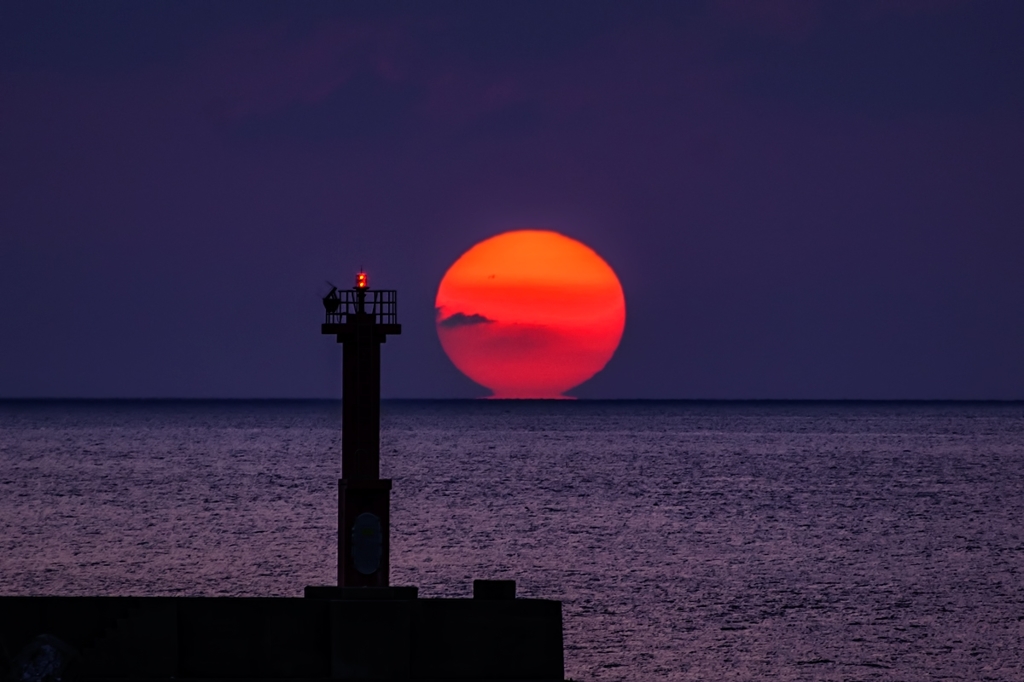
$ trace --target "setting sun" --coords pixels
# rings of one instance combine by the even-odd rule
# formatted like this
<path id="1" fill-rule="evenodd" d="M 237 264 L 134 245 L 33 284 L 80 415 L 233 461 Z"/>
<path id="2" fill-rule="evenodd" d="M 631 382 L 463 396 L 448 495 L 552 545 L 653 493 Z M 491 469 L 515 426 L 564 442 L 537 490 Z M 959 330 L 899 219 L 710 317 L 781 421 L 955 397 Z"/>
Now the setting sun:
<path id="1" fill-rule="evenodd" d="M 439 338 L 446 353 L 459 370 L 476 382 L 492 390 L 494 398 L 562 398 L 564 392 L 594 376 L 612 357 L 622 336 L 625 322 L 625 302 L 621 284 L 611 267 L 588 246 L 555 232 L 542 230 L 519 230 L 492 237 L 472 247 L 451 266 L 440 283 L 435 305 Z"/>

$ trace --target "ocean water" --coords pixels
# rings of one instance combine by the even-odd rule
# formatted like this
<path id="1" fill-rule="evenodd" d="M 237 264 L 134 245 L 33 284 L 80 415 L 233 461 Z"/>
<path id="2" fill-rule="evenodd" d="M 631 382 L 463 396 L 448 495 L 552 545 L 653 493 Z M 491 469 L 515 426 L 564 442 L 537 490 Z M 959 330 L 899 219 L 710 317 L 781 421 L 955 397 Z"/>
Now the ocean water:
<path id="1" fill-rule="evenodd" d="M 422 596 L 470 596 L 473 578 L 516 579 L 519 595 L 563 600 L 567 676 L 579 680 L 1024 680 L 1024 404 L 786 403 L 386 401 L 382 419 L 382 476 L 393 479 L 392 583 L 418 585 Z M 336 484 L 340 463 L 340 404 L 328 402 L 0 402 L 0 594 L 260 595 L 299 596 L 304 585 L 333 583 L 336 563 Z"/>

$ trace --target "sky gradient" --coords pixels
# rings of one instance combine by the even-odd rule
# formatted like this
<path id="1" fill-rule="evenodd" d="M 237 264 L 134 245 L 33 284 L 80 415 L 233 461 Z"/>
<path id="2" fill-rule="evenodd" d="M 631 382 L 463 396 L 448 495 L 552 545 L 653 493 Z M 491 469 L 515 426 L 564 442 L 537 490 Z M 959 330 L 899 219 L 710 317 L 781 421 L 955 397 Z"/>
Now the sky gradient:
<path id="1" fill-rule="evenodd" d="M 506 3 L 2 3 L 0 16 L 0 397 L 335 397 L 340 395 L 340 347 L 319 332 L 326 281 L 347 282 L 364 266 L 374 287 L 398 289 L 402 333 L 383 348 L 384 397 L 472 397 L 486 394 L 449 363 L 435 334 L 434 299 L 446 269 L 474 243 L 513 228 L 550 228 L 593 247 L 620 276 L 629 313 L 622 344 L 604 371 L 571 393 L 594 398 L 1024 399 L 1024 8 L 1020 2 L 725 0 L 687 3 L 514 2 Z"/>

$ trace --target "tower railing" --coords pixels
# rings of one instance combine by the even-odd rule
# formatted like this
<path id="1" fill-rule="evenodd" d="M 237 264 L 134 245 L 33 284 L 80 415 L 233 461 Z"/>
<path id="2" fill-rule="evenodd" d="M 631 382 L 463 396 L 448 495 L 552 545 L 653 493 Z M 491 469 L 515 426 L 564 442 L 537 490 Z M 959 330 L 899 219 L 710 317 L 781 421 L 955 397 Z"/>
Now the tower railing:
<path id="1" fill-rule="evenodd" d="M 345 324 L 349 316 L 354 316 L 361 313 L 372 316 L 376 324 L 388 325 L 397 324 L 397 290 L 350 289 L 348 290 L 334 290 L 323 299 L 326 316 L 326 324 Z"/>

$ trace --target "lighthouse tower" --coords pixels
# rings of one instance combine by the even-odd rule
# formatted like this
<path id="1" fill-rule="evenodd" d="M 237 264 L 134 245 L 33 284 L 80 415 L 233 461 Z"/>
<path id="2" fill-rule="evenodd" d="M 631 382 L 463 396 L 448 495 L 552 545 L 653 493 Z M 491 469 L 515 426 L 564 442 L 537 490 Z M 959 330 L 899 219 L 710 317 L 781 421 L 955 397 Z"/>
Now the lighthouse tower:
<path id="1" fill-rule="evenodd" d="M 379 479 L 380 444 L 380 350 L 388 335 L 401 333 L 401 326 L 397 321 L 397 292 L 393 290 L 371 290 L 366 273 L 359 272 L 352 290 L 333 289 L 323 300 L 326 316 L 321 333 L 336 335 L 337 341 L 343 344 L 342 477 L 338 482 L 339 498 L 338 587 L 389 587 L 390 479 Z"/>

